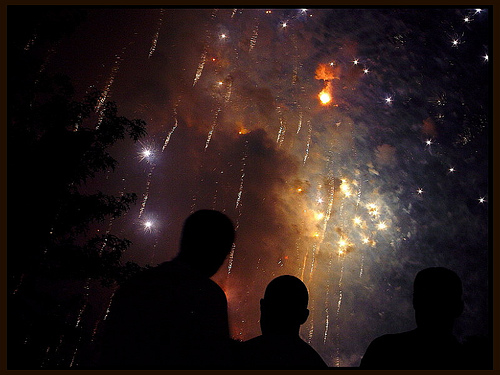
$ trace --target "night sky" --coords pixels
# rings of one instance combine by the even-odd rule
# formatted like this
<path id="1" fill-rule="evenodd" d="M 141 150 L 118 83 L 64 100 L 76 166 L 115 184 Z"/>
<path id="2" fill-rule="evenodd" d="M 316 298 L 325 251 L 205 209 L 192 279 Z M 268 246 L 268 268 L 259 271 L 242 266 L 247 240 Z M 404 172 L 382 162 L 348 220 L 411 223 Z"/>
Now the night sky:
<path id="1" fill-rule="evenodd" d="M 225 212 L 237 226 L 237 237 L 232 253 L 214 278 L 227 294 L 232 336 L 244 340 L 259 335 L 259 301 L 267 284 L 275 277 L 287 273 L 301 278 L 309 288 L 311 316 L 301 329 L 301 337 L 315 348 L 330 366 L 357 366 L 370 341 L 383 334 L 415 328 L 411 298 L 413 277 L 420 269 L 440 265 L 457 271 L 464 284 L 465 310 L 454 331 L 461 340 L 473 335 L 486 335 L 491 329 L 488 305 L 489 263 L 489 209 L 491 202 L 489 163 L 492 84 L 491 55 L 491 15 L 487 9 L 452 8 L 310 9 L 229 9 L 87 8 L 87 19 L 54 47 L 45 69 L 69 75 L 80 98 L 93 87 L 104 91 L 103 100 L 116 101 L 120 115 L 146 120 L 148 135 L 136 143 L 121 140 L 110 150 L 119 163 L 117 170 L 103 173 L 85 187 L 87 191 L 99 190 L 116 196 L 125 191 L 138 193 L 138 202 L 126 215 L 91 229 L 102 233 L 108 230 L 133 242 L 122 258 L 153 266 L 176 256 L 182 223 L 192 211 L 209 207 Z M 89 291 L 101 302 L 93 313 L 91 326 L 102 319 L 111 293 L 96 288 Z"/>

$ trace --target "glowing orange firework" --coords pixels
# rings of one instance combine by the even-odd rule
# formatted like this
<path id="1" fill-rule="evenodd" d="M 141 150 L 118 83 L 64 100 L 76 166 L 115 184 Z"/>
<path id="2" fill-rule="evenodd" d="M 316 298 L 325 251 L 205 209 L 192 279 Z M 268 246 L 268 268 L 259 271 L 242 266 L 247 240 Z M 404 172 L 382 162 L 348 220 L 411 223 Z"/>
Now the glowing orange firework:
<path id="1" fill-rule="evenodd" d="M 335 67 L 331 65 L 324 64 L 320 64 L 316 70 L 315 74 L 315 78 L 319 80 L 323 80 L 325 83 L 323 90 L 319 93 L 318 97 L 322 105 L 328 105 L 333 101 L 332 92 L 332 87 L 331 80 L 339 78 L 339 68 Z"/>
<path id="2" fill-rule="evenodd" d="M 318 96 L 320 100 L 323 105 L 326 105 L 331 102 L 332 98 L 330 93 L 327 90 L 326 92 L 326 88 L 324 88 L 320 93 Z"/>

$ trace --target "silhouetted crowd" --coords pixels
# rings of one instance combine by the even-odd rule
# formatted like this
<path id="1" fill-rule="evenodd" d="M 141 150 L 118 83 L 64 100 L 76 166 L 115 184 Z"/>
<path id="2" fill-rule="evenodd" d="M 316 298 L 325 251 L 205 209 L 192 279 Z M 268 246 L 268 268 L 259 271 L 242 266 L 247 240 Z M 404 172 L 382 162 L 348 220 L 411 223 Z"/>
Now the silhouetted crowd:
<path id="1" fill-rule="evenodd" d="M 291 275 L 281 275 L 269 283 L 260 302 L 260 319 L 261 335 L 244 342 L 232 339 L 229 330 L 227 300 L 224 292 L 210 277 L 216 273 L 229 253 L 236 236 L 231 220 L 224 214 L 211 210 L 200 210 L 188 217 L 183 227 L 179 253 L 174 259 L 144 271 L 124 283 L 115 294 L 101 339 L 98 359 L 87 367 L 103 369 L 327 369 L 327 365 L 313 347 L 300 338 L 299 329 L 308 319 L 308 290 L 302 281 Z M 465 369 L 480 366 L 452 334 L 454 322 L 463 312 L 462 283 L 456 273 L 446 268 L 434 267 L 419 271 L 414 282 L 413 304 L 415 312 L 416 328 L 407 332 L 384 335 L 372 341 L 358 366 L 363 369 Z"/>

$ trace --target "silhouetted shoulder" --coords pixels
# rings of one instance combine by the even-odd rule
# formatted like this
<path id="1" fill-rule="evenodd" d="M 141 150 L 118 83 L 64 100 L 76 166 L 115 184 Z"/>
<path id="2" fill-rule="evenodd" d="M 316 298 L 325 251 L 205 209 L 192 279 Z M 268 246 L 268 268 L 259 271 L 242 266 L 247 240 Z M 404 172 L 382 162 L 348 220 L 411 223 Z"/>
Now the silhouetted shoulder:
<path id="1" fill-rule="evenodd" d="M 240 344 L 240 360 L 241 368 L 246 369 L 320 369 L 328 368 L 326 364 L 318 353 L 312 347 L 297 336 L 288 337 L 269 335 L 261 335 Z"/>
<path id="2" fill-rule="evenodd" d="M 118 290 L 113 299 L 106 329 L 112 341 L 105 342 L 104 363 L 105 367 L 124 368 L 191 368 L 196 365 L 189 356 L 191 352 L 208 354 L 203 358 L 199 358 L 199 363 L 210 364 L 220 353 L 211 353 L 211 348 L 221 347 L 229 337 L 229 331 L 227 311 L 227 300 L 223 291 L 214 281 L 199 276 L 188 267 L 180 262 L 168 262 L 138 274 L 127 282 Z"/>
<path id="3" fill-rule="evenodd" d="M 361 361 L 360 368 L 369 369 L 459 369 L 464 367 L 464 353 L 462 345 L 451 335 L 445 335 L 438 337 L 434 335 L 428 335 L 416 329 L 415 330 L 394 334 L 387 334 L 379 337 L 372 341 Z"/>

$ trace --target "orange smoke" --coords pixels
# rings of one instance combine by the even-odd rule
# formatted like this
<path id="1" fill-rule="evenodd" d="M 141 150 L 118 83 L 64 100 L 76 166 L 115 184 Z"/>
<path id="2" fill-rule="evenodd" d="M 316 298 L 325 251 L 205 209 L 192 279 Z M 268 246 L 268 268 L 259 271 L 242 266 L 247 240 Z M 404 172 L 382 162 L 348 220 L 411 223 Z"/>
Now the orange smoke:
<path id="1" fill-rule="evenodd" d="M 330 81 L 334 79 L 339 79 L 340 73 L 340 67 L 336 67 L 329 64 L 319 64 L 319 65 L 316 70 L 315 74 L 315 78 L 319 80 Z"/>

